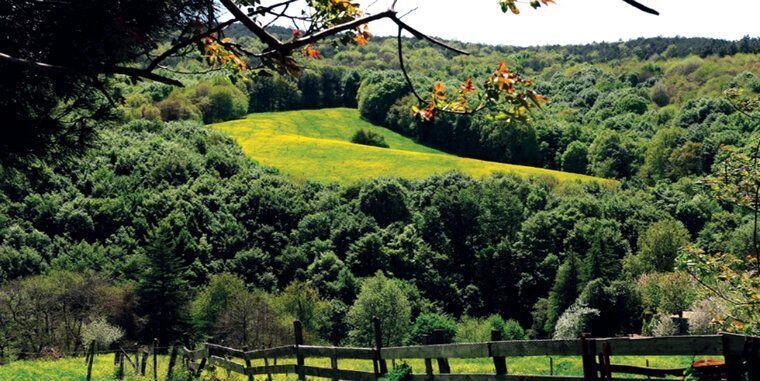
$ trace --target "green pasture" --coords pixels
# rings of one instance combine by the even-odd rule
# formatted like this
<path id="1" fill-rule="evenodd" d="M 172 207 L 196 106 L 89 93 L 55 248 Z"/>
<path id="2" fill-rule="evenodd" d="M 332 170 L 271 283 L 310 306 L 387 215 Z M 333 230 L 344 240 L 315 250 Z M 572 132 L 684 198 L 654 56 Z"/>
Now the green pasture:
<path id="1" fill-rule="evenodd" d="M 84 357 L 77 357 L 54 360 L 20 361 L 0 366 L 0 381 L 52 381 L 56 380 L 75 381 L 85 380 L 86 372 Z M 703 357 L 675 356 L 652 356 L 648 357 L 628 356 L 618 356 L 611 359 L 612 363 L 645 366 L 648 359 L 651 367 L 662 368 L 684 368 L 689 366 L 691 362 Z M 508 373 L 519 375 L 550 375 L 550 358 L 545 356 L 534 356 L 532 357 L 507 357 Z M 491 359 L 452 359 L 450 362 L 452 373 L 494 373 L 493 363 Z M 96 356 L 93 367 L 93 381 L 115 380 L 115 370 L 112 354 Z M 553 374 L 582 376 L 582 371 L 580 357 L 553 357 Z M 372 362 L 365 360 L 339 360 L 340 369 L 372 371 Z M 204 371 L 203 380 L 247 380 L 243 376 L 232 374 L 228 376 L 227 372 L 221 369 L 215 369 L 213 373 L 209 370 Z M 125 380 L 146 381 L 153 379 L 151 361 L 149 361 L 145 377 L 137 377 L 129 368 L 125 368 Z M 168 364 L 168 356 L 160 356 L 158 364 L 159 380 L 166 380 L 166 372 Z M 311 358 L 306 360 L 306 365 L 330 368 L 330 359 Z M 424 373 L 424 361 L 420 359 L 406 361 L 416 373 Z M 274 381 L 296 381 L 296 374 L 273 376 Z M 252 362 L 253 367 L 264 365 L 262 360 Z M 266 381 L 266 376 L 257 376 L 256 381 Z M 291 359 L 281 363 L 294 363 Z M 176 369 L 183 367 L 179 361 Z M 393 365 L 389 362 L 389 368 Z"/>
<path id="2" fill-rule="evenodd" d="M 454 156 L 420 144 L 409 138 L 384 128 L 376 126 L 361 119 L 357 110 L 345 108 L 250 114 L 244 119 L 215 124 L 208 126 L 232 136 L 248 156 L 263 164 L 274 167 L 295 178 L 347 184 L 362 180 L 380 177 L 424 178 L 433 174 L 459 171 L 477 178 L 496 172 L 515 173 L 522 176 L 544 176 L 553 177 L 560 181 L 612 181 L 589 176 L 525 166 L 506 164 Z M 371 130 L 383 136 L 390 148 L 382 148 L 353 144 L 348 140 L 359 129 Z"/>

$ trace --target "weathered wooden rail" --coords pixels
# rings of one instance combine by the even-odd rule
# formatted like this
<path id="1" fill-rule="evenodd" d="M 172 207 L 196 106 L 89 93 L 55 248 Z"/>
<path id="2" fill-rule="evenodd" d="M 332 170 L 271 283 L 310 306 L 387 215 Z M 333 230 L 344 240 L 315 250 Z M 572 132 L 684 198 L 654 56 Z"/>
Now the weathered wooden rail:
<path id="1" fill-rule="evenodd" d="M 630 375 L 644 376 L 651 378 L 681 377 L 685 369 L 661 369 L 610 363 L 609 356 L 651 356 L 678 355 L 699 357 L 704 356 L 723 356 L 726 364 L 722 369 L 728 381 L 739 381 L 745 372 L 752 379 L 760 380 L 760 338 L 727 334 L 719 335 L 646 338 L 582 338 L 575 340 L 494 341 L 479 343 L 426 345 L 383 348 L 380 342 L 379 324 L 375 323 L 376 343 L 372 348 L 353 348 L 304 345 L 299 323 L 295 322 L 295 344 L 260 350 L 241 350 L 208 343 L 201 349 L 184 351 L 185 362 L 190 370 L 199 374 L 205 366 L 211 365 L 246 376 L 252 381 L 254 376 L 265 374 L 270 381 L 275 374 L 295 374 L 300 381 L 308 377 L 355 381 L 375 381 L 387 374 L 386 360 L 424 359 L 425 373 L 411 375 L 413 381 L 562 381 L 639 380 Z M 507 358 L 523 356 L 581 356 L 583 367 L 583 376 L 516 375 L 508 374 Z M 493 358 L 494 374 L 452 374 L 448 363 L 448 359 L 480 359 Z M 372 371 L 339 369 L 339 360 L 371 360 Z M 331 368 L 305 365 L 306 358 L 330 358 Z M 295 363 L 277 365 L 277 360 L 294 359 Z M 264 366 L 251 366 L 251 361 L 264 359 Z M 438 372 L 433 369 L 436 361 Z M 491 338 L 498 339 L 498 333 Z"/>

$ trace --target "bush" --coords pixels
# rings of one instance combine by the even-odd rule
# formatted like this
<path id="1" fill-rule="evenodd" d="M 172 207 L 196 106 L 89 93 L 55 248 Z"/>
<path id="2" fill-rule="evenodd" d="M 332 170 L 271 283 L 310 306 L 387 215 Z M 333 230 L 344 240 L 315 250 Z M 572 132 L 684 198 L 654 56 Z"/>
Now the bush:
<path id="1" fill-rule="evenodd" d="M 522 327 L 516 320 L 510 319 L 505 322 L 502 328 L 502 340 L 523 340 L 528 339 L 524 329 Z"/>
<path id="2" fill-rule="evenodd" d="M 559 318 L 555 327 L 553 339 L 571 339 L 578 338 L 581 333 L 588 331 L 592 319 L 600 314 L 599 310 L 594 309 L 578 304 L 574 304 L 564 312 Z"/>
<path id="3" fill-rule="evenodd" d="M 383 136 L 375 132 L 363 129 L 360 129 L 353 135 L 350 141 L 353 143 L 358 144 L 378 147 L 385 148 L 389 148 L 389 146 L 386 142 Z"/>
<path id="4" fill-rule="evenodd" d="M 431 336 L 435 330 L 443 330 L 443 343 L 451 343 L 453 340 L 457 332 L 457 326 L 455 321 L 450 317 L 446 315 L 434 313 L 424 313 L 417 318 L 412 328 L 409 339 L 409 344 L 425 344 L 424 339 L 425 336 L 431 337 Z"/>
<path id="5" fill-rule="evenodd" d="M 577 141 L 572 141 L 567 147 L 562 156 L 562 170 L 565 171 L 582 174 L 586 173 L 588 164 L 588 147 L 584 143 Z"/>
<path id="6" fill-rule="evenodd" d="M 411 311 L 410 305 L 406 296 L 396 283 L 386 277 L 381 272 L 374 276 L 365 280 L 356 301 L 349 311 L 348 316 L 348 322 L 351 328 L 349 337 L 354 345 L 363 346 L 372 346 L 374 341 L 374 335 L 372 319 L 376 316 L 380 319 L 381 328 L 383 333 L 383 346 L 394 346 L 403 344 L 409 330 Z"/>
<path id="7" fill-rule="evenodd" d="M 389 381 L 408 381 L 412 379 L 412 375 L 413 371 L 410 365 L 409 366 L 406 362 L 402 362 L 402 363 L 394 367 L 388 374 L 386 380 Z"/>
<path id="8" fill-rule="evenodd" d="M 650 89 L 650 99 L 656 104 L 661 107 L 667 106 L 670 102 L 670 96 L 668 92 L 667 88 L 662 82 L 658 82 Z"/>
<path id="9" fill-rule="evenodd" d="M 688 320 L 688 332 L 692 335 L 701 335 L 714 334 L 718 332 L 717 326 L 713 322 L 713 316 L 718 315 L 715 310 L 715 306 L 709 301 L 701 301 L 692 306 L 692 313 Z"/>
<path id="10" fill-rule="evenodd" d="M 173 93 L 167 98 L 160 102 L 156 105 L 160 112 L 162 120 L 166 121 L 189 120 L 200 120 L 202 119 L 200 110 L 194 105 L 186 97 L 182 96 L 176 92 Z"/>
<path id="11" fill-rule="evenodd" d="M 388 112 L 394 103 L 409 92 L 408 87 L 401 74 L 397 72 L 376 72 L 364 79 L 361 84 L 358 91 L 358 107 L 362 117 L 374 123 L 378 124 L 385 125 Z"/>
<path id="12" fill-rule="evenodd" d="M 113 343 L 119 340 L 124 336 L 124 332 L 121 328 L 110 325 L 105 319 L 101 317 L 83 325 L 81 329 L 81 334 L 82 342 L 86 345 L 88 345 L 94 341 L 98 348 L 108 348 Z"/>
<path id="13" fill-rule="evenodd" d="M 194 101 L 203 114 L 203 119 L 205 123 L 213 123 L 240 118 L 246 115 L 249 101 L 247 94 L 242 91 L 230 83 L 224 83 L 212 85 L 201 83 L 195 89 Z"/>
<path id="14" fill-rule="evenodd" d="M 666 314 L 659 314 L 653 318 L 652 325 L 652 330 L 651 332 L 652 336 L 671 336 L 676 335 L 678 331 L 678 327 L 670 316 Z"/>

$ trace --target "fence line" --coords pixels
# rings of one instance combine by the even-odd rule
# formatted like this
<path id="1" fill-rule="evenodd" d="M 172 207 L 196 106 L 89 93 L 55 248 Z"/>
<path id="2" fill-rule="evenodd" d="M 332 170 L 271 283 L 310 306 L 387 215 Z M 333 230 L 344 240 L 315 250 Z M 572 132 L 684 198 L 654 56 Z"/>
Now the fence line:
<path id="1" fill-rule="evenodd" d="M 255 375 L 266 375 L 269 381 L 275 374 L 294 374 L 302 381 L 307 377 L 352 381 L 375 381 L 387 375 L 386 360 L 425 359 L 425 373 L 411 375 L 411 381 L 583 381 L 614 380 L 625 381 L 642 379 L 615 376 L 619 374 L 643 376 L 650 378 L 682 377 L 686 369 L 661 369 L 632 365 L 610 364 L 610 356 L 652 356 L 675 355 L 700 356 L 723 356 L 726 364 L 710 368 L 729 381 L 740 381 L 743 374 L 749 374 L 749 379 L 760 379 L 760 337 L 725 334 L 717 335 L 644 338 L 596 338 L 584 337 L 574 340 L 494 341 L 481 343 L 421 345 L 383 348 L 379 339 L 382 335 L 378 323 L 373 324 L 376 339 L 374 347 L 362 348 L 303 345 L 301 325 L 297 321 L 294 325 L 294 345 L 257 350 L 238 349 L 207 343 L 202 348 L 191 350 L 183 347 L 182 354 L 185 364 L 190 371 L 199 375 L 207 365 L 215 366 L 237 374 L 246 375 L 251 381 Z M 508 375 L 506 358 L 522 356 L 578 356 L 582 358 L 583 376 L 536 375 Z M 471 359 L 476 358 L 493 358 L 494 374 L 451 374 L 448 359 Z M 372 371 L 339 369 L 339 360 L 372 360 Z M 305 358 L 331 358 L 330 368 L 305 365 Z M 276 365 L 277 359 L 295 359 L 297 363 Z M 251 366 L 251 359 L 264 359 L 264 366 Z M 500 339 L 498 332 L 494 332 L 491 339 Z M 434 359 L 439 372 L 434 372 Z M 270 365 L 269 359 L 274 359 L 274 365 Z"/>

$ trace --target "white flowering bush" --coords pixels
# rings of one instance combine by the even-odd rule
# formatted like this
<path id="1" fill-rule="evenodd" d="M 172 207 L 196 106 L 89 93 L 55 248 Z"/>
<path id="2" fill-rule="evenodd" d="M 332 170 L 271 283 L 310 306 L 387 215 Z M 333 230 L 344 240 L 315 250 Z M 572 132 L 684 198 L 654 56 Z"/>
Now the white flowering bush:
<path id="1" fill-rule="evenodd" d="M 678 328 L 676 324 L 670 316 L 666 314 L 658 314 L 653 318 L 652 331 L 652 336 L 672 336 L 677 334 Z"/>
<path id="2" fill-rule="evenodd" d="M 713 334 L 718 332 L 718 328 L 714 321 L 713 316 L 716 316 L 720 312 L 716 312 L 716 306 L 709 301 L 705 300 L 696 303 L 692 308 L 692 312 L 688 320 L 688 330 L 690 335 L 698 335 Z"/>
<path id="3" fill-rule="evenodd" d="M 592 318 L 599 316 L 600 311 L 596 309 L 590 308 L 584 305 L 576 303 L 567 309 L 559 318 L 555 327 L 554 339 L 571 339 L 579 337 L 581 333 L 589 330 L 589 326 Z"/>
<path id="4" fill-rule="evenodd" d="M 90 322 L 83 325 L 81 332 L 81 337 L 84 344 L 87 345 L 94 341 L 98 347 L 105 348 L 122 338 L 124 334 L 123 330 L 108 323 L 105 319 L 101 317 L 93 320 Z"/>

